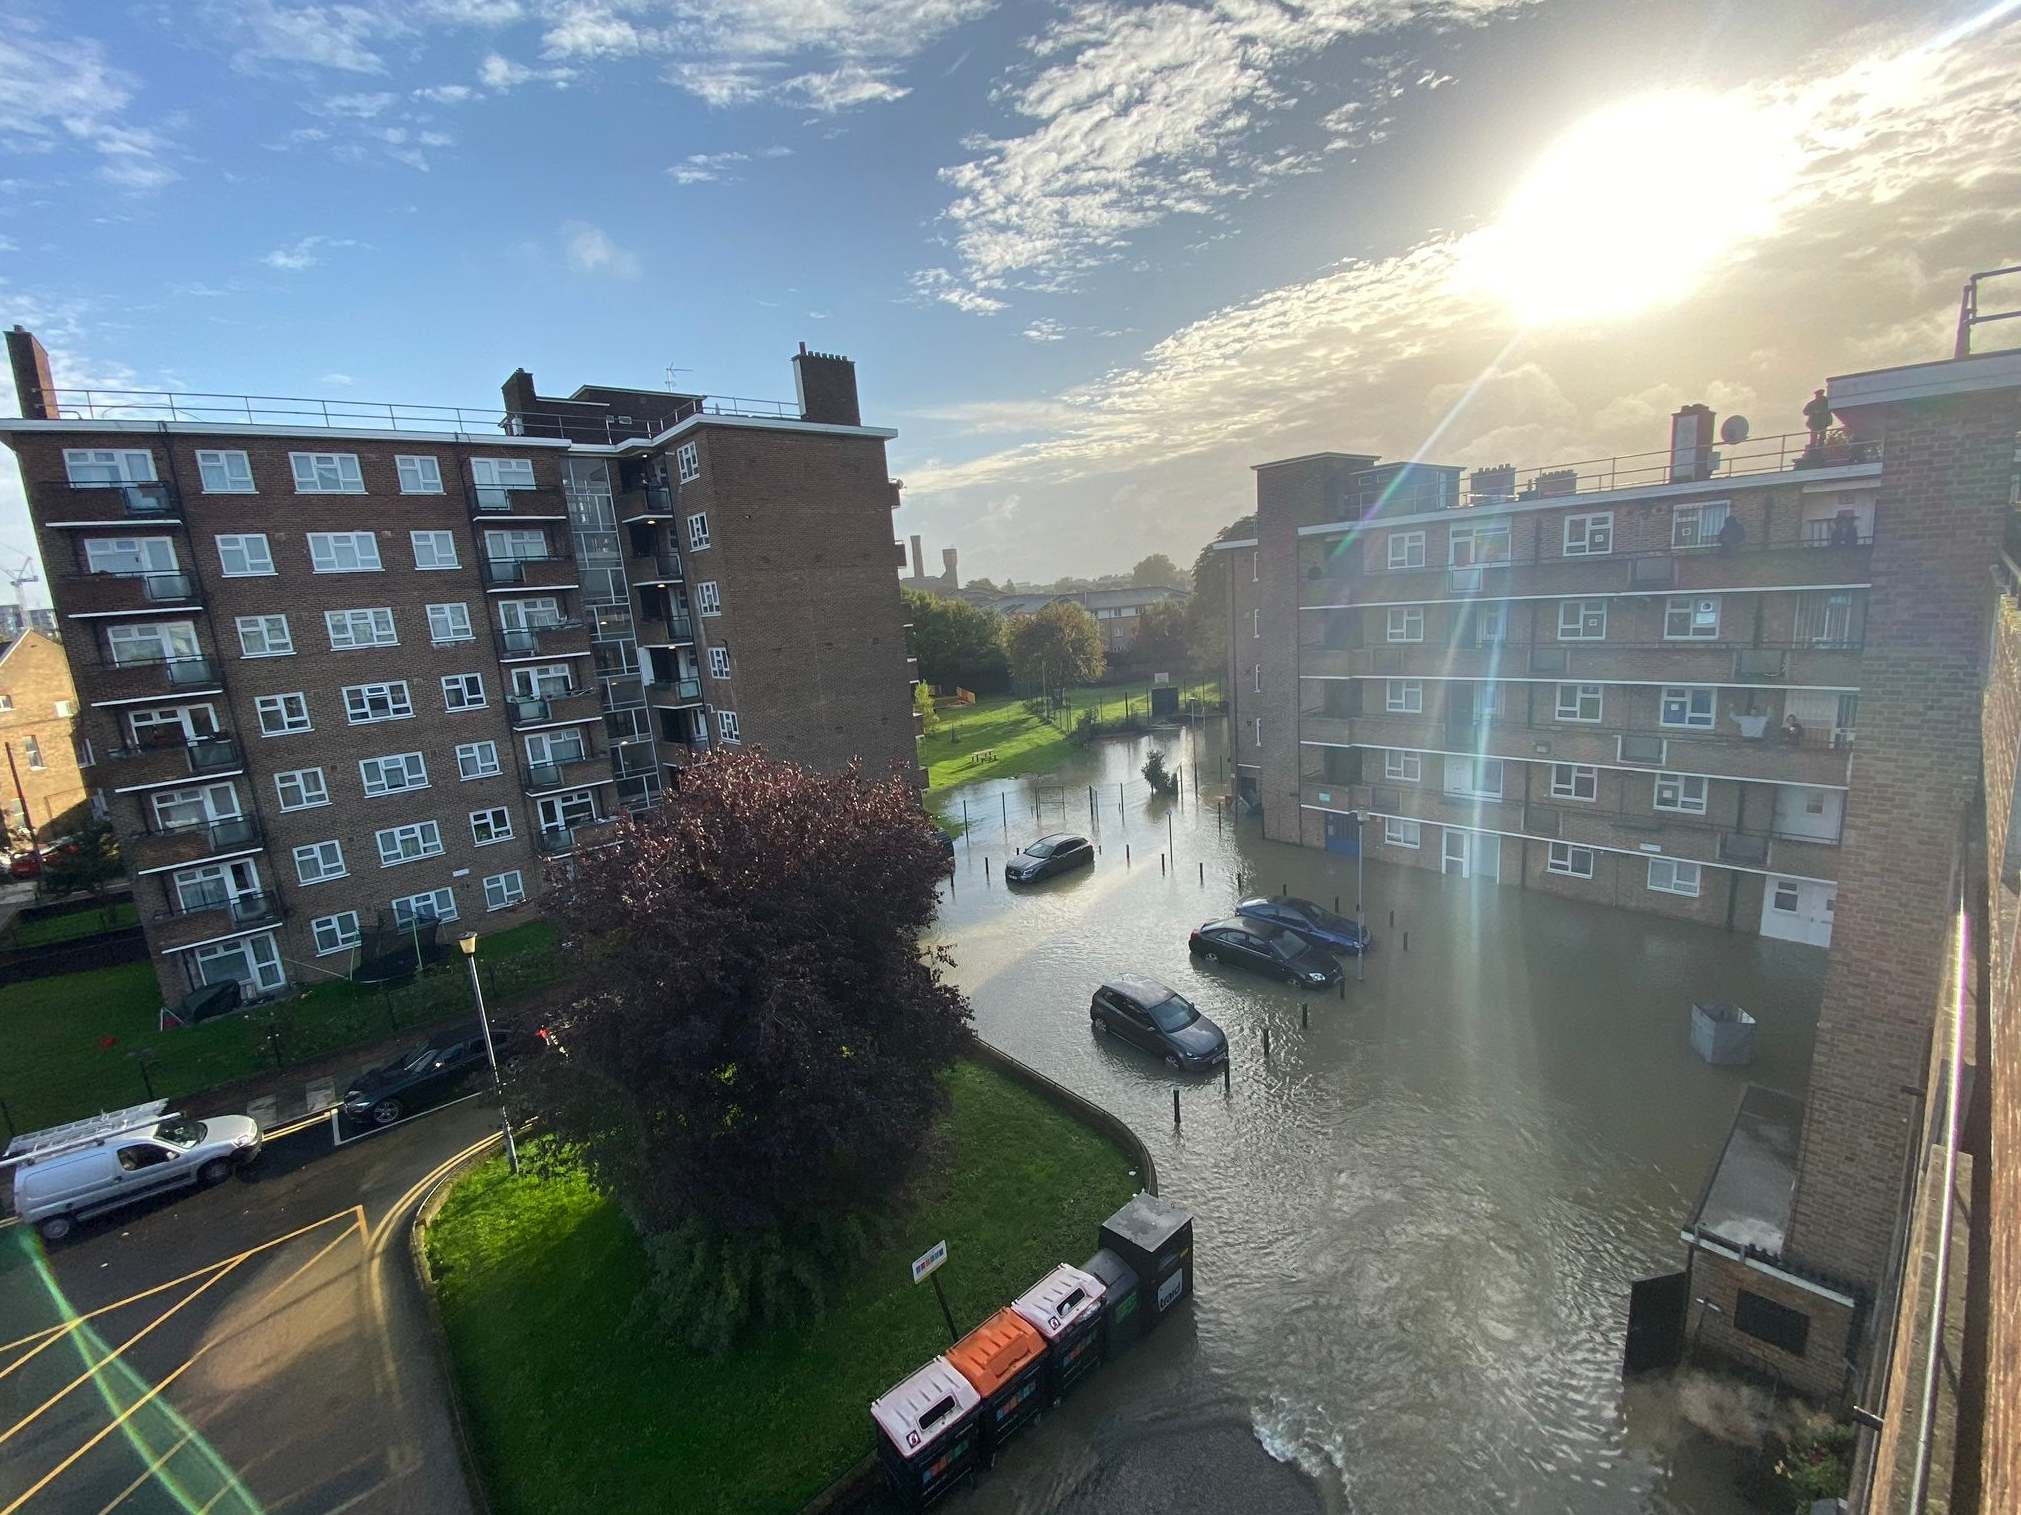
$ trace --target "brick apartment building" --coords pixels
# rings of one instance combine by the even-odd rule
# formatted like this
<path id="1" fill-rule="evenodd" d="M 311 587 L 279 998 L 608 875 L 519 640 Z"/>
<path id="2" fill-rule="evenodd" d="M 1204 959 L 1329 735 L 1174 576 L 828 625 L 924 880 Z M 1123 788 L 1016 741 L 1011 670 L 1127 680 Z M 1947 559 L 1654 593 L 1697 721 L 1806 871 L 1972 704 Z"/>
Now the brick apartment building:
<path id="1" fill-rule="evenodd" d="M 2013 1510 L 2021 1495 L 2021 1069 L 2015 924 L 2021 908 L 2021 517 L 2017 479 L 2021 352 L 1968 353 L 1950 360 L 1831 378 L 1829 433 L 1750 441 L 1697 405 L 1676 413 L 1664 452 L 1577 469 L 1451 468 L 1331 452 L 1258 466 L 1256 536 L 1228 543 L 1234 788 L 1274 838 L 1325 847 L 1441 870 L 1456 889 L 1486 879 L 1823 945 L 1823 1004 L 1805 1099 L 1750 1088 L 1683 1235 L 1688 1261 L 1651 1310 L 1707 1348 L 1809 1394 L 1861 1410 L 1854 1509 L 1909 1509 L 1919 1484 L 1964 1509 Z"/>
<path id="2" fill-rule="evenodd" d="M 0 642 L 0 813 L 5 815 L 10 833 L 31 831 L 43 843 L 77 830 L 88 814 L 90 791 L 78 762 L 75 738 L 77 695 L 62 644 L 38 630 L 23 630 Z"/>
<path id="3" fill-rule="evenodd" d="M 229 977 L 262 994 L 350 970 L 420 921 L 509 921 L 539 893 L 543 865 L 591 841 L 620 808 L 647 808 L 678 787 L 679 769 L 716 745 L 752 744 L 819 768 L 918 769 L 883 450 L 893 433 L 861 425 L 852 363 L 826 354 L 796 354 L 797 405 L 586 386 L 562 400 L 538 396 L 524 371 L 505 381 L 503 412 L 58 391 L 32 334 L 6 334 L 24 419 L 0 424 L 18 458 L 81 702 L 84 755 L 120 831 L 165 998 Z"/>

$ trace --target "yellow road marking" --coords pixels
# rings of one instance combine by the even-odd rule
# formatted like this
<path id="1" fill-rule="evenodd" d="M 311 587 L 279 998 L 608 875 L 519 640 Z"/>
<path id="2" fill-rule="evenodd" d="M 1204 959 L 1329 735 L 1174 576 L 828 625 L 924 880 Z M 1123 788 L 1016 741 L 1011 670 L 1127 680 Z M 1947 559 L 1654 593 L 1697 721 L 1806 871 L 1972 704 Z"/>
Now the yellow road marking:
<path id="1" fill-rule="evenodd" d="M 263 1135 L 263 1140 L 270 1140 L 290 1135 L 313 1126 L 325 1125 L 331 1109 L 337 1108 L 333 1106 L 287 1125 L 266 1131 Z"/>
<path id="2" fill-rule="evenodd" d="M 384 1213 L 370 1235 L 372 1250 L 377 1251 L 393 1219 L 421 1194 L 458 1164 L 486 1147 L 502 1140 L 501 1133 L 493 1132 L 439 1164 L 400 1196 Z"/>
<path id="3" fill-rule="evenodd" d="M 217 1343 L 206 1343 L 156 1384 L 142 1397 L 68 1456 L 0 1511 L 0 1515 L 14 1515 L 33 1497 L 163 1392 L 178 1378 L 201 1359 Z M 331 1251 L 361 1229 L 362 1216 L 354 1214 L 353 1224 L 321 1248 L 309 1259 L 267 1293 L 266 1298 L 271 1298 L 286 1288 Z"/>
<path id="4" fill-rule="evenodd" d="M 149 1465 L 110 1502 L 101 1508 L 97 1515 L 110 1515 L 134 1493 L 168 1461 L 194 1438 L 196 1433 L 193 1429 L 187 1432 Z"/>

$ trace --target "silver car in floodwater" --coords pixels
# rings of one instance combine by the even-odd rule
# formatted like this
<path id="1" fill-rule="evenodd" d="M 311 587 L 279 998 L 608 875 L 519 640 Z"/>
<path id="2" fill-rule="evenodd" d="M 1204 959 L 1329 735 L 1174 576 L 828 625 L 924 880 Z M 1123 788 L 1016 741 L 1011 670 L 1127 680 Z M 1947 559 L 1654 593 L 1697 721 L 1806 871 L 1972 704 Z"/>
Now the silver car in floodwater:
<path id="1" fill-rule="evenodd" d="M 220 1115 L 198 1120 L 166 1113 L 165 1100 L 15 1138 L 4 1155 L 13 1170 L 14 1213 L 52 1242 L 68 1235 L 76 1223 L 156 1193 L 183 1186 L 216 1184 L 259 1156 L 264 1138 L 257 1123 L 244 1115 Z"/>

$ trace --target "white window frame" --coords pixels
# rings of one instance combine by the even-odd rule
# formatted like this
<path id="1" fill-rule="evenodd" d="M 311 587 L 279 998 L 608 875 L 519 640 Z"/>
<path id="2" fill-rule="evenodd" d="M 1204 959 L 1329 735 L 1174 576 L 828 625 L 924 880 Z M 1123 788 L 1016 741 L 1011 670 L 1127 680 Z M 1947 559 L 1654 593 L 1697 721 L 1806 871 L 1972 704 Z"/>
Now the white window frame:
<path id="1" fill-rule="evenodd" d="M 443 494 L 444 488 L 438 456 L 432 455 L 396 455 L 395 460 L 400 492 L 404 494 Z"/>
<path id="2" fill-rule="evenodd" d="M 1421 823 L 1415 820 L 1386 815 L 1383 822 L 1383 840 L 1386 845 L 1417 850 L 1421 844 Z"/>
<path id="3" fill-rule="evenodd" d="M 1651 892 L 1661 892 L 1692 898 L 1700 896 L 1702 885 L 1701 865 L 1694 861 L 1667 857 L 1651 857 L 1648 864 L 1647 887 Z M 1660 877 L 1667 881 L 1659 882 Z"/>
<path id="4" fill-rule="evenodd" d="M 410 529 L 410 545 L 416 571 L 427 572 L 451 571 L 460 568 L 455 533 L 444 530 L 426 530 Z M 446 559 L 441 555 L 445 544 L 447 549 Z"/>
<path id="5" fill-rule="evenodd" d="M 432 646 L 447 646 L 474 640 L 474 631 L 468 604 L 464 602 L 427 603 L 425 610 Z"/>
<path id="6" fill-rule="evenodd" d="M 358 455 L 354 453 L 291 452 L 289 456 L 295 491 L 299 494 L 361 494 L 365 492 Z"/>
<path id="7" fill-rule="evenodd" d="M 1555 684 L 1554 697 L 1554 717 L 1558 722 L 1592 724 L 1600 723 L 1604 716 L 1604 685 L 1595 683 L 1566 683 Z M 1589 697 L 1592 704 L 1592 715 L 1584 714 Z M 1568 707 L 1566 696 L 1567 690 L 1572 691 L 1572 699 Z"/>
<path id="8" fill-rule="evenodd" d="M 419 920 L 433 920 L 439 922 L 453 922 L 459 918 L 458 906 L 453 889 L 447 887 L 395 898 L 389 902 L 398 929 L 407 930 Z M 424 902 L 432 908 L 425 916 L 417 910 L 417 902 Z"/>
<path id="9" fill-rule="evenodd" d="M 150 449 L 106 449 L 66 448 L 63 453 L 67 480 L 70 484 L 86 486 L 157 482 L 154 457 Z M 111 470 L 110 476 L 79 478 L 79 470 Z"/>
<path id="10" fill-rule="evenodd" d="M 1393 749 L 1384 749 L 1384 770 L 1386 781 L 1416 784 L 1422 782 L 1422 753 Z"/>
<path id="11" fill-rule="evenodd" d="M 397 646 L 399 641 L 391 607 L 360 607 L 324 611 L 326 630 L 332 651 L 344 651 Z"/>
<path id="12" fill-rule="evenodd" d="M 1607 511 L 1566 515 L 1564 519 L 1561 552 L 1564 557 L 1611 555 L 1614 525 L 1614 512 Z M 1596 546 L 1595 536 L 1600 539 Z"/>
<path id="13" fill-rule="evenodd" d="M 485 708 L 489 704 L 481 672 L 443 675 L 441 681 L 445 713 L 458 713 Z"/>
<path id="14" fill-rule="evenodd" d="M 300 692 L 256 696 L 255 705 L 260 734 L 265 738 L 313 731 L 313 726 L 305 695 Z"/>
<path id="15" fill-rule="evenodd" d="M 1395 679 L 1385 679 L 1385 713 L 1421 714 L 1423 710 L 1423 685 L 1421 680 Z"/>
<path id="16" fill-rule="evenodd" d="M 241 648 L 243 658 L 268 658 L 294 655 L 291 629 L 286 613 L 235 617 L 235 626 Z"/>
<path id="17" fill-rule="evenodd" d="M 107 650 L 114 667 L 147 666 L 163 663 L 202 660 L 203 656 L 193 620 L 128 623 L 109 623 L 105 629 Z"/>
<path id="18" fill-rule="evenodd" d="M 1708 731 L 1716 728 L 1718 711 L 1718 692 L 1716 686 L 1702 685 L 1662 686 L 1659 692 L 1659 725 L 1662 729 Z M 1674 702 L 1683 704 L 1683 719 L 1671 719 L 1671 708 Z M 1694 711 L 1702 696 L 1708 707 L 1702 719 L 1696 717 Z"/>
<path id="19" fill-rule="evenodd" d="M 357 760 L 364 795 L 370 797 L 409 792 L 430 787 L 424 754 L 416 752 L 383 755 Z M 388 773 L 397 773 L 402 781 L 396 784 L 388 784 Z"/>
<path id="20" fill-rule="evenodd" d="M 1498 801 L 1506 794 L 1506 765 L 1503 759 L 1495 757 L 1446 755 L 1443 762 L 1441 792 L 1450 797 Z M 1496 782 L 1491 786 L 1485 782 L 1491 771 Z M 1461 775 L 1456 787 L 1454 776 L 1456 770 Z"/>
<path id="21" fill-rule="evenodd" d="M 525 902 L 526 896 L 522 870 L 514 869 L 502 873 L 484 877 L 483 883 L 487 912 L 508 909 Z"/>
<path id="22" fill-rule="evenodd" d="M 348 876 L 348 869 L 340 839 L 330 839 L 295 846 L 291 851 L 299 885 L 308 886 L 334 881 Z"/>
<path id="23" fill-rule="evenodd" d="M 407 680 L 390 680 L 341 687 L 340 693 L 344 705 L 347 725 L 373 724 L 413 718 L 416 714 Z M 374 704 L 384 701 L 386 714 L 374 714 Z"/>
<path id="24" fill-rule="evenodd" d="M 351 950 L 359 945 L 362 939 L 358 911 L 341 911 L 311 920 L 312 936 L 318 958 Z"/>
<path id="25" fill-rule="evenodd" d="M 219 556 L 221 575 L 229 578 L 266 576 L 275 576 L 277 572 L 266 533 L 234 533 L 215 535 L 214 542 Z M 238 554 L 239 566 L 233 566 L 233 554 Z"/>
<path id="26" fill-rule="evenodd" d="M 696 552 L 709 549 L 712 544 L 708 515 L 706 511 L 689 514 L 686 520 L 689 551 Z"/>
<path id="27" fill-rule="evenodd" d="M 1658 772 L 1654 778 L 1652 806 L 1656 811 L 1692 815 L 1706 815 L 1709 803 L 1709 781 L 1704 775 Z"/>
<path id="28" fill-rule="evenodd" d="M 382 571 L 383 566 L 376 537 L 372 532 L 307 532 L 312 571 L 319 574 L 334 574 Z M 348 566 L 342 561 L 345 555 L 344 548 L 355 561 Z"/>
<path id="29" fill-rule="evenodd" d="M 1596 802 L 1598 767 L 1590 765 L 1555 763 L 1550 764 L 1549 792 L 1552 798 L 1584 803 Z"/>
<path id="30" fill-rule="evenodd" d="M 698 479 L 700 473 L 698 444 L 693 440 L 680 444 L 675 450 L 675 460 L 678 480 L 682 483 L 690 483 Z"/>
<path id="31" fill-rule="evenodd" d="M 494 489 L 508 491 L 523 491 L 535 489 L 537 485 L 532 459 L 519 457 L 477 457 L 470 460 L 473 482 L 479 489 Z"/>
<path id="32" fill-rule="evenodd" d="M 502 764 L 496 740 L 486 740 L 457 745 L 455 753 L 460 780 L 467 782 L 497 776 L 502 772 Z M 485 755 L 488 748 L 488 763 Z"/>
<path id="33" fill-rule="evenodd" d="M 1391 532 L 1386 539 L 1386 566 L 1389 571 L 1409 571 L 1426 567 L 1426 533 L 1422 530 L 1402 532 Z"/>
<path id="34" fill-rule="evenodd" d="M 1604 641 L 1607 633 L 1608 602 L 1603 599 L 1566 599 L 1558 602 L 1557 635 L 1560 641 Z"/>
<path id="35" fill-rule="evenodd" d="M 1664 603 L 1663 637 L 1664 641 L 1694 641 L 1717 640 L 1719 636 L 1721 613 L 1721 596 L 1688 594 L 1667 596 Z M 1703 619 L 1709 606 L 1710 621 Z"/>
<path id="36" fill-rule="evenodd" d="M 224 450 L 200 449 L 195 453 L 200 479 L 201 492 L 207 494 L 244 494 L 256 492 L 248 453 L 242 450 Z"/>
<path id="37" fill-rule="evenodd" d="M 510 808 L 504 806 L 495 806 L 469 812 L 469 822 L 474 846 L 482 847 L 511 841 L 514 835 Z"/>
<path id="38" fill-rule="evenodd" d="M 732 676 L 730 655 L 727 648 L 722 646 L 712 646 L 708 648 L 710 677 L 718 681 L 729 680 Z"/>
<path id="39" fill-rule="evenodd" d="M 430 818 L 378 829 L 373 836 L 382 868 L 395 867 L 443 855 L 446 850 L 439 821 Z M 409 841 L 415 844 L 410 850 Z"/>
<path id="40" fill-rule="evenodd" d="M 1594 875 L 1594 854 L 1593 849 L 1561 841 L 1549 842 L 1547 857 L 1547 873 L 1582 879 L 1591 879 Z"/>
<path id="41" fill-rule="evenodd" d="M 1718 534 L 1732 514 L 1730 500 L 1710 500 L 1676 505 L 1672 512 L 1671 550 L 1698 550 L 1718 546 Z M 1691 529 L 1685 529 L 1688 521 Z"/>
<path id="42" fill-rule="evenodd" d="M 279 808 L 283 812 L 297 811 L 326 806 L 332 803 L 324 770 L 320 766 L 279 772 L 273 776 Z"/>
<path id="43" fill-rule="evenodd" d="M 695 603 L 700 615 L 704 617 L 715 617 L 721 614 L 722 604 L 720 588 L 716 581 L 704 581 L 696 585 Z"/>
<path id="44" fill-rule="evenodd" d="M 1503 646 L 1507 640 L 1508 606 L 1507 601 L 1478 601 L 1472 605 L 1475 630 L 1475 646 L 1480 647 Z"/>
<path id="45" fill-rule="evenodd" d="M 739 716 L 733 711 L 720 709 L 716 711 L 718 739 L 726 744 L 741 744 L 741 730 Z"/>
<path id="46" fill-rule="evenodd" d="M 1391 643 L 1418 643 L 1424 641 L 1424 612 L 1422 607 L 1389 607 L 1386 619 L 1386 640 Z"/>
<path id="47" fill-rule="evenodd" d="M 122 577 L 144 577 L 157 574 L 172 574 L 179 571 L 180 565 L 173 538 L 165 536 L 88 538 L 84 543 L 87 572 Z"/>

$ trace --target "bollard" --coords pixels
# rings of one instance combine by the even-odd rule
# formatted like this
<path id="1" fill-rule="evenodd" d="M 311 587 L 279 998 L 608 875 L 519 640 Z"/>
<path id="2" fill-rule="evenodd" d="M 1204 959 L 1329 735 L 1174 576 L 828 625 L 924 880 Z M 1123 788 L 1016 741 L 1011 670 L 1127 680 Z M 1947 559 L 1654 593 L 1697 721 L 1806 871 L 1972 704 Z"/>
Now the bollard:
<path id="1" fill-rule="evenodd" d="M 1224 814 L 1222 801 L 1217 798 L 1217 836 L 1221 835 L 1222 831 Z"/>
<path id="2" fill-rule="evenodd" d="M 1161 851 L 1160 855 L 1160 860 L 1161 876 L 1165 876 L 1167 869 L 1167 854 Z"/>
<path id="3" fill-rule="evenodd" d="M 1266 1025 L 1263 1029 L 1263 1054 L 1265 1059 L 1268 1060 L 1270 1053 L 1270 1028 Z"/>
<path id="4" fill-rule="evenodd" d="M 1091 827 L 1096 823 L 1096 800 L 1093 786 L 1089 786 L 1088 791 L 1089 799 Z"/>
<path id="5" fill-rule="evenodd" d="M 1119 815 L 1123 813 L 1124 799 L 1124 784 L 1119 782 L 1118 789 Z"/>
<path id="6" fill-rule="evenodd" d="M 1338 986 L 1339 993 L 1339 997 L 1344 1003 L 1345 997 L 1345 978 L 1344 974 Z"/>
<path id="7" fill-rule="evenodd" d="M 969 818 L 965 799 L 961 802 L 962 806 L 963 828 L 963 838 L 965 842 L 968 838 L 969 826 Z"/>
<path id="8" fill-rule="evenodd" d="M 1172 1094 L 1173 1116 L 1175 1129 L 1179 1127 L 1181 1123 L 1180 1097 L 1178 1088 L 1174 1087 Z"/>
<path id="9" fill-rule="evenodd" d="M 1309 1029 L 1309 1001 L 1301 1003 L 1301 1029 Z"/>
<path id="10" fill-rule="evenodd" d="M 1006 838 L 1008 835 L 1007 802 L 1007 792 L 1000 792 L 1000 808 L 1002 812 L 1003 822 Z"/>
<path id="11" fill-rule="evenodd" d="M 1394 929 L 1395 925 L 1395 914 L 1392 908 L 1388 913 L 1388 924 L 1390 928 Z"/>
<path id="12" fill-rule="evenodd" d="M 1333 909 L 1334 913 L 1338 916 L 1340 909 L 1340 897 L 1336 895 L 1334 898 Z"/>
<path id="13" fill-rule="evenodd" d="M 1173 818 L 1171 812 L 1168 811 L 1167 817 L 1168 823 L 1168 848 L 1176 852 L 1176 847 L 1173 830 Z"/>
<path id="14" fill-rule="evenodd" d="M 1402 950 L 1407 953 L 1409 949 L 1409 934 L 1407 929 L 1402 934 Z"/>
<path id="15" fill-rule="evenodd" d="M 990 883 L 990 860 L 986 854 L 984 861 L 985 863 L 985 872 L 986 888 Z"/>
<path id="16" fill-rule="evenodd" d="M 1202 888 L 1204 888 L 1204 861 L 1199 863 L 1199 881 Z"/>
<path id="17" fill-rule="evenodd" d="M 1224 1089 L 1224 1097 L 1229 1096 L 1231 1092 L 1230 1073 L 1231 1059 L 1224 1059 L 1223 1069 Z"/>

